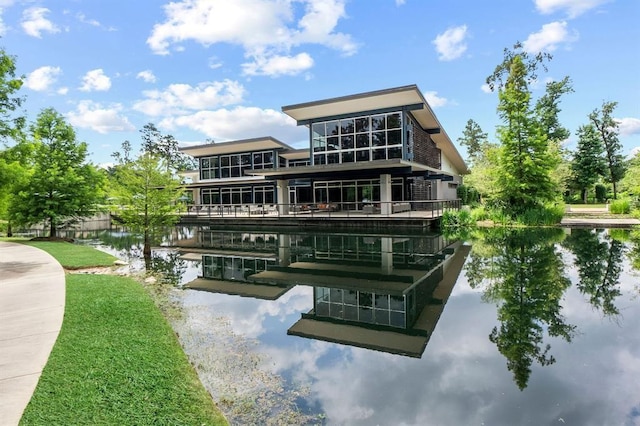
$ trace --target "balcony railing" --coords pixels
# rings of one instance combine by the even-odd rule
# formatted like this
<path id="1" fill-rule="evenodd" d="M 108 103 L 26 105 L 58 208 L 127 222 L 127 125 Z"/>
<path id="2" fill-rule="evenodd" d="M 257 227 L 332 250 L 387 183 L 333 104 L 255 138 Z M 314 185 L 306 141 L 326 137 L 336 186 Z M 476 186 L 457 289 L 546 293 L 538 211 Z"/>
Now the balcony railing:
<path id="1" fill-rule="evenodd" d="M 277 204 L 242 204 L 220 205 L 188 205 L 186 211 L 179 212 L 183 217 L 222 218 L 272 218 L 277 217 L 342 218 L 438 218 L 447 210 L 457 210 L 461 208 L 461 200 L 455 200 L 432 200 L 389 202 L 358 202 Z"/>

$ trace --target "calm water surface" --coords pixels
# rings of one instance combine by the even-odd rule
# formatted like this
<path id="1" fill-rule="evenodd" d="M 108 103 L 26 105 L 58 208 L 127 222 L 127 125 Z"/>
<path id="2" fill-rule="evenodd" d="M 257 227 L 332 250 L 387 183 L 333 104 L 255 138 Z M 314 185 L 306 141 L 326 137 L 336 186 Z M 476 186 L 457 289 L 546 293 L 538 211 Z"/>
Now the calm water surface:
<path id="1" fill-rule="evenodd" d="M 519 424 L 640 425 L 640 271 L 640 234 L 616 230 L 490 230 L 461 241 L 425 234 L 364 235 L 228 231 L 180 228 L 169 243 L 181 248 L 155 250 L 155 264 L 185 287 L 175 293 L 185 312 L 184 323 L 176 325 L 185 350 L 200 369 L 201 378 L 234 424 L 263 423 L 349 425 L 514 425 Z M 136 243 L 124 234 L 103 237 L 111 247 L 130 247 Z"/>

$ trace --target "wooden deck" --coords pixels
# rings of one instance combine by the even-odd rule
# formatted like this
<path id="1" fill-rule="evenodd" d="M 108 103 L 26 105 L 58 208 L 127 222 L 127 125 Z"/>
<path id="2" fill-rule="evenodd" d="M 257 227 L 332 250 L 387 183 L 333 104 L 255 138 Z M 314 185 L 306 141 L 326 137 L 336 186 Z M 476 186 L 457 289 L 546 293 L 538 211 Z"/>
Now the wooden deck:
<path id="1" fill-rule="evenodd" d="M 388 210 L 406 210 L 387 214 L 381 213 L 379 208 L 373 209 L 351 210 L 315 209 L 293 209 L 287 206 L 291 211 L 287 214 L 281 214 L 277 205 L 262 206 L 258 208 L 251 206 L 226 206 L 222 208 L 215 206 L 199 206 L 181 214 L 180 224 L 191 224 L 215 226 L 226 226 L 243 227 L 247 226 L 272 227 L 318 227 L 374 229 L 407 227 L 425 229 L 436 228 L 445 210 L 457 207 L 451 201 L 442 201 L 432 201 L 427 204 L 421 202 L 414 205 L 403 203 L 402 208 Z"/>

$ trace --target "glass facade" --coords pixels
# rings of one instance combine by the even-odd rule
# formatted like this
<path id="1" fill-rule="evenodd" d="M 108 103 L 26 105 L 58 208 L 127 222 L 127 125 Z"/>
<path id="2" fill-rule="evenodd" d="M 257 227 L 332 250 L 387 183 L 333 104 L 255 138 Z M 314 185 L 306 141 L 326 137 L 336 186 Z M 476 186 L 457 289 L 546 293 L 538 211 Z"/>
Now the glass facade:
<path id="1" fill-rule="evenodd" d="M 277 265 L 277 261 L 261 258 L 209 255 L 205 254 L 202 258 L 203 278 L 212 279 L 246 281 L 248 276 L 264 271 L 270 266 Z"/>
<path id="2" fill-rule="evenodd" d="M 337 203 L 343 203 L 342 209 L 356 210 L 361 209 L 361 203 L 376 202 L 380 202 L 380 183 L 379 179 L 364 180 L 321 181 L 313 182 L 314 189 L 315 203 L 322 203 L 326 202 Z M 393 178 L 391 182 L 392 196 L 392 201 L 404 201 L 403 182 L 403 178 Z"/>
<path id="3" fill-rule="evenodd" d="M 240 177 L 245 175 L 245 170 L 257 170 L 274 168 L 274 160 L 275 156 L 273 151 L 263 151 L 259 152 L 230 154 L 202 157 L 199 159 L 200 171 L 200 180 L 212 179 Z"/>
<path id="4" fill-rule="evenodd" d="M 249 185 L 245 186 L 222 187 L 208 188 L 201 188 L 201 204 L 208 205 L 229 205 L 252 204 L 271 204 L 275 203 L 275 191 L 272 185 Z"/>
<path id="5" fill-rule="evenodd" d="M 313 165 L 343 163 L 402 158 L 402 112 L 381 114 L 313 123 L 311 127 L 312 137 Z"/>
<path id="6" fill-rule="evenodd" d="M 397 295 L 381 294 L 364 291 L 323 287 L 314 287 L 315 305 L 315 314 L 319 317 L 325 317 L 357 322 L 374 324 L 402 328 L 407 328 L 406 319 L 405 296 Z"/>

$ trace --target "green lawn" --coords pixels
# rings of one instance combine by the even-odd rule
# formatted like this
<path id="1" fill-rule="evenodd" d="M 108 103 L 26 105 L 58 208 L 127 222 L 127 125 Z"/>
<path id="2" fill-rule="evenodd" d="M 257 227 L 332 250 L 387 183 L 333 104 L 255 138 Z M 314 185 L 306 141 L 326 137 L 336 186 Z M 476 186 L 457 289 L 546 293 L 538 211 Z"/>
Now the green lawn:
<path id="1" fill-rule="evenodd" d="M 202 385 L 179 344 L 175 334 L 145 289 L 133 279 L 119 276 L 87 274 L 67 274 L 65 315 L 61 331 L 33 396 L 27 407 L 21 420 L 21 425 L 218 425 L 227 423 Z M 32 243 L 28 244 L 45 249 L 65 264 L 75 267 L 97 266 L 102 263 L 113 264 L 113 258 L 102 257 L 103 253 L 92 248 L 66 243 Z"/>
<path id="2" fill-rule="evenodd" d="M 20 241 L 23 243 L 43 250 L 52 255 L 65 269 L 76 269 L 103 266 L 112 266 L 117 259 L 111 255 L 93 248 L 93 247 L 64 242 L 32 241 Z"/>

